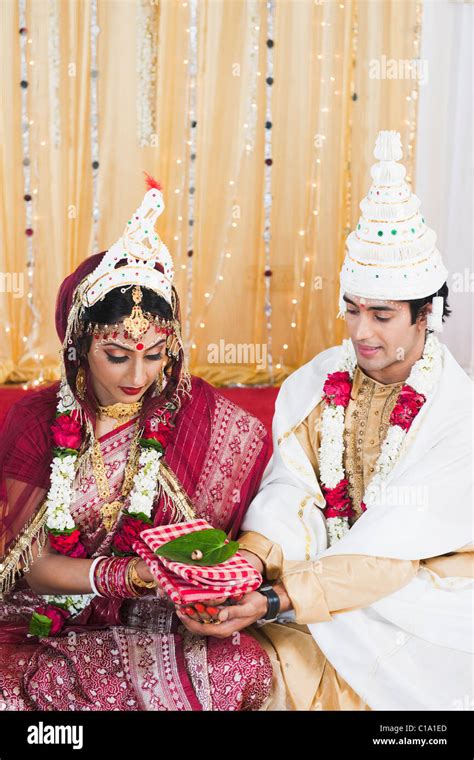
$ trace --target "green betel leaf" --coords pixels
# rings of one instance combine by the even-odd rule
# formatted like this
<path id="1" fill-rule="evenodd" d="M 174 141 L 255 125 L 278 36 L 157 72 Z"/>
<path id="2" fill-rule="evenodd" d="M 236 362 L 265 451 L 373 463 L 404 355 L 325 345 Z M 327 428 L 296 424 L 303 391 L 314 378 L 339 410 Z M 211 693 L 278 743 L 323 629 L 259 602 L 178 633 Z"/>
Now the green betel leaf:
<path id="1" fill-rule="evenodd" d="M 205 566 L 221 564 L 232 557 L 240 549 L 237 541 L 226 542 L 227 537 L 224 531 L 216 529 L 204 529 L 180 537 L 164 544 L 155 551 L 156 554 L 170 560 L 192 565 Z M 193 559 L 192 554 L 196 551 L 202 552 L 202 557 L 198 559 Z"/>
<path id="2" fill-rule="evenodd" d="M 52 620 L 48 617 L 34 611 L 30 620 L 28 632 L 32 635 L 36 636 L 43 637 L 49 636 L 52 625 Z"/>

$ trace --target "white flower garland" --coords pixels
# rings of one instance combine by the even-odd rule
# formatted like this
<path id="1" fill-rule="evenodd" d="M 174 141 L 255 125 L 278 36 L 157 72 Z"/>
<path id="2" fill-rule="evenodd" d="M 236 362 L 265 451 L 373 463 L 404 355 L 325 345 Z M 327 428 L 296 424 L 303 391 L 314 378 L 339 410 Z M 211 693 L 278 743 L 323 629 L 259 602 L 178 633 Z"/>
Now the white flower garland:
<path id="1" fill-rule="evenodd" d="M 75 529 L 75 524 L 71 514 L 71 510 L 74 494 L 74 482 L 76 474 L 78 455 L 72 454 L 64 457 L 54 456 L 51 466 L 52 471 L 50 488 L 47 495 L 46 504 L 46 525 L 49 530 L 63 531 Z M 157 481 L 162 453 L 152 448 L 141 447 L 138 470 L 134 477 L 128 509 L 129 514 L 137 514 L 142 513 L 151 518 L 154 501 L 157 493 Z M 78 614 L 89 604 L 94 595 L 86 594 L 82 595 L 44 595 L 50 604 L 56 603 L 65 606 L 72 615 Z M 62 414 L 71 409 L 66 408 L 60 392 L 57 413 Z"/>
<path id="2" fill-rule="evenodd" d="M 157 493 L 157 486 L 158 472 L 160 467 L 162 454 L 156 450 L 151 448 L 143 448 L 140 454 L 138 471 L 134 477 L 132 489 L 130 495 L 130 500 L 128 512 L 132 514 L 144 513 L 149 518 L 151 518 L 154 501 Z"/>
<path id="3" fill-rule="evenodd" d="M 320 468 L 320 478 L 325 487 L 331 489 L 337 486 L 340 481 L 346 477 L 343 464 L 345 407 L 328 404 L 323 411 L 321 425 Z M 427 399 L 438 382 L 442 369 L 442 348 L 435 335 L 429 334 L 426 340 L 423 355 L 414 365 L 404 385 L 408 385 Z M 380 454 L 375 465 L 375 472 L 366 489 L 363 500 L 367 508 L 373 505 L 384 481 L 388 476 L 398 460 L 407 432 L 397 425 L 391 425 L 381 447 Z M 328 534 L 330 546 L 350 530 L 348 517 L 332 517 L 327 519 Z M 348 372 L 352 381 L 357 362 L 353 346 L 351 340 L 345 340 L 343 354 L 340 364 L 333 372 Z"/>
<path id="4" fill-rule="evenodd" d="M 44 600 L 49 604 L 56 605 L 60 605 L 67 608 L 71 615 L 79 614 L 94 598 L 94 594 L 64 595 L 53 594 L 55 595 L 43 595 Z"/>

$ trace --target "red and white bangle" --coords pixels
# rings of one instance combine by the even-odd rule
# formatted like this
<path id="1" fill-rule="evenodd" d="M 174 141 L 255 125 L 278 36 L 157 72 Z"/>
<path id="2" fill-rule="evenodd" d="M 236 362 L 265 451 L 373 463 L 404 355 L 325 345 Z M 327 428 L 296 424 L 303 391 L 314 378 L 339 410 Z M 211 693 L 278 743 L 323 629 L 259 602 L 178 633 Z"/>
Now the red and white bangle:
<path id="1" fill-rule="evenodd" d="M 91 584 L 99 596 L 124 598 L 137 597 L 142 595 L 143 591 L 136 588 L 131 581 L 130 576 L 130 572 L 134 566 L 140 559 L 136 557 L 101 557 L 102 561 L 95 564 L 93 571 L 93 580 Z"/>
<path id="2" fill-rule="evenodd" d="M 95 596 L 102 597 L 102 594 L 100 594 L 96 586 L 95 579 L 95 574 L 97 565 L 103 560 L 108 558 L 104 555 L 100 555 L 93 560 L 90 567 L 89 572 L 89 581 L 91 589 Z"/>

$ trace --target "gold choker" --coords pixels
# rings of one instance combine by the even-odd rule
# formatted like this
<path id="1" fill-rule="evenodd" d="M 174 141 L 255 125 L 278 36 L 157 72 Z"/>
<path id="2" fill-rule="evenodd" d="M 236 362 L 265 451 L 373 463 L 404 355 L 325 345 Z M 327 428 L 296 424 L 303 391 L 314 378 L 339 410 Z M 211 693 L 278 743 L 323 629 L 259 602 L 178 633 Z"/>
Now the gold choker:
<path id="1" fill-rule="evenodd" d="M 142 400 L 128 404 L 119 402 L 112 405 L 104 406 L 97 406 L 97 414 L 101 417 L 109 417 L 115 419 L 121 424 L 125 421 L 137 415 L 142 407 Z"/>

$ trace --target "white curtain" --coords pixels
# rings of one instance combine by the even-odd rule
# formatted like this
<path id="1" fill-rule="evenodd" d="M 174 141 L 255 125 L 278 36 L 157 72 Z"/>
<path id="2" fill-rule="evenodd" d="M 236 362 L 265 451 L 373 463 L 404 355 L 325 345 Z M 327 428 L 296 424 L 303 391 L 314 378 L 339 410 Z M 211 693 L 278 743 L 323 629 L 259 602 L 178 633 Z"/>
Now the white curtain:
<path id="1" fill-rule="evenodd" d="M 450 291 L 449 302 L 454 314 L 445 323 L 443 339 L 464 369 L 474 376 L 473 306 L 474 272 L 472 237 L 473 228 L 472 181 L 472 53 L 473 4 L 459 0 L 425 0 L 423 10 L 421 56 L 428 73 L 426 83 L 420 83 L 416 178 L 416 191 L 421 200 L 423 214 L 428 223 L 438 234 L 438 245 L 449 271 L 448 283 Z"/>

